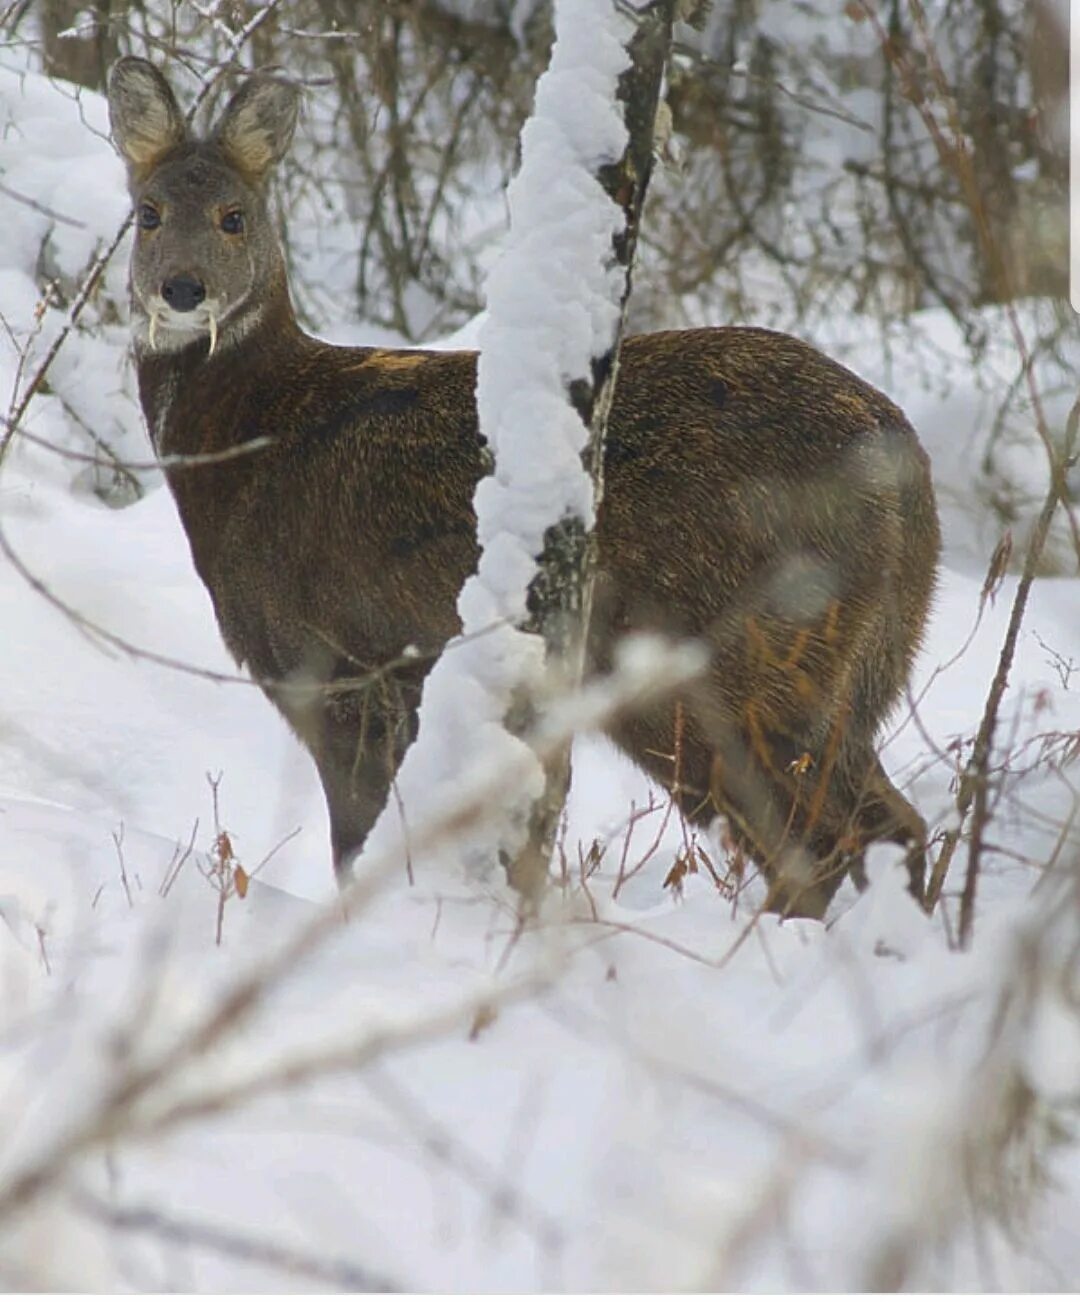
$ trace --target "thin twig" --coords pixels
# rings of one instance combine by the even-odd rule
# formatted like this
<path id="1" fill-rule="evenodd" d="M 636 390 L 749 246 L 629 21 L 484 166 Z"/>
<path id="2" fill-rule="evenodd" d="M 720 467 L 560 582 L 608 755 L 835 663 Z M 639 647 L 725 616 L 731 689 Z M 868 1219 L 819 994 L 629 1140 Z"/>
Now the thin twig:
<path id="1" fill-rule="evenodd" d="M 403 1291 L 401 1285 L 389 1277 L 354 1263 L 329 1257 L 324 1252 L 314 1255 L 297 1248 L 283 1246 L 276 1230 L 273 1238 L 250 1235 L 237 1230 L 164 1212 L 155 1207 L 112 1204 L 86 1189 L 80 1189 L 71 1197 L 76 1209 L 93 1220 L 120 1232 L 142 1234 L 187 1248 L 209 1251 L 245 1263 L 262 1266 L 328 1284 L 347 1292 L 366 1293 L 393 1293 Z"/>
<path id="2" fill-rule="evenodd" d="M 196 818 L 186 847 L 182 847 L 179 843 L 175 847 L 159 888 L 158 893 L 161 898 L 166 898 L 174 885 L 184 865 L 192 855 L 200 820 Z"/>
<path id="3" fill-rule="evenodd" d="M 1080 415 L 1079 398 L 1069 414 L 1059 465 L 1060 473 L 1052 474 L 1043 506 L 1028 544 L 1023 571 L 1013 600 L 1007 629 L 970 758 L 962 776 L 956 802 L 956 824 L 946 832 L 942 850 L 933 869 L 927 895 L 927 907 L 932 909 L 941 895 L 949 868 L 969 810 L 975 806 L 967 870 L 961 903 L 959 944 L 967 948 L 971 938 L 982 845 L 986 827 L 990 756 L 1001 703 L 1006 688 L 1031 590 L 1065 482 L 1065 471 L 1074 459 Z"/>
<path id="4" fill-rule="evenodd" d="M 41 202 L 16 190 L 5 183 L 0 182 L 0 192 L 31 208 L 54 221 L 79 229 L 86 229 L 88 224 L 60 213 Z"/>
<path id="5" fill-rule="evenodd" d="M 120 877 L 127 901 L 130 909 L 134 907 L 132 895 L 127 875 L 125 859 L 123 852 L 124 826 L 121 822 L 118 832 L 112 832 L 112 838 L 116 851 L 119 863 Z"/>
<path id="6" fill-rule="evenodd" d="M 221 464 L 273 447 L 277 441 L 274 437 L 260 436 L 233 447 L 210 453 L 170 454 L 143 460 L 124 459 L 97 435 L 93 433 L 70 407 L 68 403 L 64 402 L 65 409 L 107 454 L 113 467 L 120 472 L 151 471 L 165 471 L 171 469 L 188 469 Z M 94 455 L 66 447 L 24 428 L 19 432 L 22 439 L 63 459 L 100 466 L 102 460 Z M 10 431 L 15 422 L 4 418 Z"/>
<path id="7" fill-rule="evenodd" d="M 0 467 L 21 421 L 31 401 L 43 383 L 56 356 L 74 328 L 108 264 L 125 236 L 133 219 L 130 212 L 120 226 L 111 243 L 94 261 L 69 311 L 68 318 L 64 326 L 54 339 L 38 368 L 6 422 L 6 428 L 0 432 Z"/>
<path id="8" fill-rule="evenodd" d="M 973 812 L 968 861 L 961 901 L 959 937 L 960 948 L 967 948 L 971 940 L 982 848 L 989 815 L 988 808 L 990 784 L 988 771 L 1001 700 L 1005 692 L 1030 592 L 1055 513 L 1060 502 L 1065 480 L 1065 468 L 1072 459 L 1080 423 L 1080 398 L 1069 415 L 1060 463 L 1061 474 L 1051 474 L 1051 482 L 1025 557 L 1025 564 L 1010 613 L 1009 623 L 965 778 L 973 789 Z"/>

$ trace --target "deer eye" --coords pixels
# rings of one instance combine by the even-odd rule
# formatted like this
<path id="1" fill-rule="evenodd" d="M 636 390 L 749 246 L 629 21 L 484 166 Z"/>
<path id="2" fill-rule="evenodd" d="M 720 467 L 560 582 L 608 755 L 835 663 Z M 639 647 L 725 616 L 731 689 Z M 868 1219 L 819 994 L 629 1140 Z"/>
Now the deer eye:
<path id="1" fill-rule="evenodd" d="M 161 225 L 161 215 L 152 204 L 144 203 L 139 206 L 137 217 L 139 227 L 145 230 L 153 230 Z"/>
<path id="2" fill-rule="evenodd" d="M 238 235 L 244 231 L 244 217 L 242 211 L 238 209 L 227 211 L 220 219 L 220 228 L 225 234 Z"/>

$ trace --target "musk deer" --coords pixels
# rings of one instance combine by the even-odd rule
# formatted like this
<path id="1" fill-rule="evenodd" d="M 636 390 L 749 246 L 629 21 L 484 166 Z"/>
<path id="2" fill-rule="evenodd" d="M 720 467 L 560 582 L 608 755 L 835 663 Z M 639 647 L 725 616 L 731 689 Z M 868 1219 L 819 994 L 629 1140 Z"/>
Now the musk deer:
<path id="1" fill-rule="evenodd" d="M 192 136 L 165 77 L 146 60 L 124 57 L 112 70 L 108 96 L 113 136 L 128 167 L 136 224 L 130 279 L 134 348 L 142 406 L 201 576 L 230 651 L 261 683 L 315 759 L 328 803 L 336 870 L 345 874 L 387 799 L 394 774 L 415 734 L 423 680 L 440 648 L 459 629 L 455 597 L 478 560 L 472 494 L 490 465 L 475 408 L 476 357 L 472 353 L 331 346 L 301 331 L 265 198 L 268 176 L 291 142 L 299 92 L 287 79 L 260 73 L 247 78 L 205 138 Z M 924 627 L 935 579 L 939 534 L 928 461 L 903 413 L 873 387 L 802 341 L 764 329 L 727 327 L 650 334 L 625 339 L 608 433 L 605 498 L 597 520 L 599 576 L 588 645 L 591 670 L 608 670 L 617 638 L 639 630 L 705 641 L 709 669 L 679 700 L 614 722 L 610 736 L 701 824 L 722 813 L 733 838 L 768 875 L 772 908 L 818 917 L 868 842 L 887 840 L 906 846 L 912 894 L 923 890 L 925 824 L 885 775 L 874 749 L 876 731 L 902 692 Z"/>

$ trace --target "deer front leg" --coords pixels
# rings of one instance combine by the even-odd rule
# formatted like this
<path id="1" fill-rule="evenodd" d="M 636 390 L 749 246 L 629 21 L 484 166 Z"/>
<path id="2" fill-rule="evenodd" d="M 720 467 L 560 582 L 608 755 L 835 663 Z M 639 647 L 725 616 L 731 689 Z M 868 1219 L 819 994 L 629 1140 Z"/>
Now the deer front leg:
<path id="1" fill-rule="evenodd" d="M 310 694 L 302 715 L 295 710 L 284 710 L 315 761 L 327 801 L 335 872 L 340 886 L 347 882 L 353 862 L 387 802 L 392 784 L 405 754 L 417 735 L 421 678 L 400 673 L 387 673 L 373 678 L 361 688 L 342 690 L 340 683 L 327 682 Z"/>

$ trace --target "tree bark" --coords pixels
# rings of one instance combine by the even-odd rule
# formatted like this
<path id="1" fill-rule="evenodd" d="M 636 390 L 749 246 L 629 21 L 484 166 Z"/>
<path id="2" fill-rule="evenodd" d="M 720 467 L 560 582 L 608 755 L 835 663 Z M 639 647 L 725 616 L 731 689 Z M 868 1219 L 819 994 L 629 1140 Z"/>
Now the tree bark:
<path id="1" fill-rule="evenodd" d="M 43 48 L 43 63 L 45 74 L 96 90 L 102 90 L 106 83 L 108 70 L 117 55 L 115 35 L 112 25 L 112 0 L 44 0 L 41 21 Z M 77 20 L 92 17 L 93 23 L 75 35 L 64 35 L 75 30 Z"/>
<path id="2" fill-rule="evenodd" d="M 604 495 L 604 452 L 607 423 L 617 381 L 619 353 L 631 289 L 634 256 L 652 164 L 660 95 L 671 45 L 676 0 L 649 0 L 637 8 L 634 32 L 627 46 L 631 64 L 620 77 L 617 96 L 623 110 L 629 140 L 620 159 L 599 169 L 597 178 L 624 216 L 623 229 L 613 240 L 612 259 L 624 272 L 618 324 L 607 350 L 592 359 L 590 375 L 575 379 L 568 387 L 568 397 L 591 433 L 581 459 L 593 485 L 594 510 L 598 512 Z M 578 516 L 568 516 L 547 531 L 538 573 L 529 588 L 529 617 L 524 629 L 544 636 L 548 666 L 558 667 L 563 688 L 570 691 L 582 683 L 596 569 L 596 531 Z M 571 778 L 571 749 L 569 743 L 545 763 L 545 788 L 530 811 L 526 844 L 508 868 L 509 880 L 531 907 L 541 896 Z M 520 736 L 534 726 L 538 712 L 533 701 L 518 701 L 511 710 L 506 727 Z"/>

